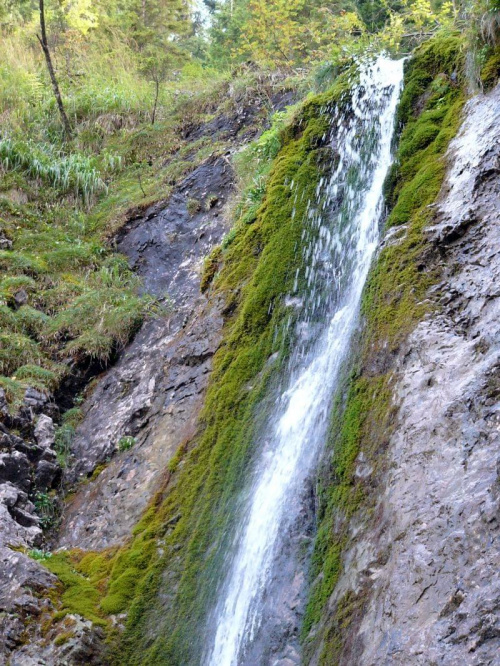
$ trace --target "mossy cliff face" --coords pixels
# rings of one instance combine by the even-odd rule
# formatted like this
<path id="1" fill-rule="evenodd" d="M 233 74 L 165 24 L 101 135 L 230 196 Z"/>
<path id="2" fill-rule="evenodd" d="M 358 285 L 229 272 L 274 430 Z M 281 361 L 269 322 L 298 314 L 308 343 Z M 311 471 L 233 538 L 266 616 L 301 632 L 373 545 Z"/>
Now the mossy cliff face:
<path id="1" fill-rule="evenodd" d="M 443 253 L 430 238 L 430 228 L 436 224 L 436 201 L 448 191 L 442 188 L 447 168 L 444 156 L 463 119 L 462 110 L 465 100 L 462 76 L 464 65 L 463 46 L 459 38 L 439 36 L 420 47 L 406 66 L 405 84 L 398 115 L 401 132 L 395 163 L 386 184 L 386 195 L 390 210 L 386 225 L 386 239 L 368 281 L 363 303 L 365 325 L 358 354 L 336 400 L 325 462 L 320 477 L 320 497 L 319 524 L 312 564 L 310 597 L 303 626 L 304 662 L 310 664 L 377 664 L 386 659 L 395 664 L 429 663 L 433 639 L 429 637 L 422 661 L 415 655 L 409 657 L 408 634 L 391 635 L 388 628 L 384 646 L 369 651 L 376 632 L 374 617 L 392 614 L 371 591 L 389 559 L 392 545 L 384 542 L 385 520 L 381 507 L 392 461 L 389 445 L 404 427 L 398 422 L 399 385 L 396 365 L 401 365 L 411 349 L 408 336 L 420 322 L 437 317 L 439 303 L 430 294 L 437 290 L 445 270 L 453 274 L 453 260 L 443 261 Z M 399 559 L 407 557 L 409 571 L 413 555 L 411 550 L 399 554 Z M 401 593 L 410 599 L 416 588 L 409 588 Z M 372 626 L 366 619 L 370 602 Z M 400 435 L 403 457 L 405 432 Z M 426 445 L 432 450 L 431 432 Z M 423 352 L 421 347 L 414 350 L 417 356 Z M 388 619 L 389 628 L 397 623 Z M 416 572 L 414 585 L 419 584 Z M 411 602 L 418 605 L 420 597 Z"/>
<path id="2" fill-rule="evenodd" d="M 331 151 L 323 145 L 329 124 L 320 111 L 328 98 L 318 97 L 307 104 L 296 121 L 282 136 L 283 146 L 273 164 L 262 204 L 254 215 L 244 214 L 222 252 L 222 268 L 213 286 L 213 297 L 223 297 L 228 318 L 221 347 L 215 358 L 211 382 L 202 416 L 201 432 L 187 454 L 177 459 L 172 466 L 173 476 L 150 516 L 145 517 L 131 546 L 118 558 L 108 595 L 101 604 L 110 612 L 129 609 L 128 623 L 120 648 L 120 663 L 182 664 L 197 663 L 203 644 L 203 631 L 206 613 L 213 601 L 216 584 L 223 570 L 223 556 L 237 518 L 235 501 L 246 481 L 255 449 L 255 436 L 265 417 L 265 396 L 287 353 L 287 342 L 284 324 L 290 313 L 284 304 L 284 296 L 291 291 L 294 276 L 300 261 L 301 210 L 294 216 L 291 209 L 297 205 L 290 185 L 292 181 L 303 195 L 301 207 L 312 197 Z M 144 556 L 150 571 L 139 583 L 131 603 L 123 595 L 122 576 L 127 576 L 127 588 L 134 573 L 144 574 L 134 561 L 149 552 L 157 562 L 151 566 L 151 557 Z M 159 546 L 164 553 L 158 558 Z"/>
<path id="3" fill-rule="evenodd" d="M 100 594 L 92 596 L 90 614 L 102 619 L 127 612 L 125 631 L 110 648 L 110 660 L 120 664 L 198 664 L 207 612 L 213 604 L 215 588 L 223 571 L 223 558 L 237 518 L 237 498 L 245 484 L 256 449 L 257 434 L 265 421 L 266 401 L 286 357 L 289 343 L 287 322 L 294 312 L 284 304 L 301 261 L 302 209 L 314 195 L 320 177 L 332 162 L 331 148 L 327 146 L 329 122 L 323 108 L 341 97 L 348 101 L 342 81 L 328 93 L 308 99 L 279 135 L 279 149 L 272 163 L 260 204 L 243 207 L 240 218 L 225 242 L 208 260 L 202 285 L 212 299 L 222 300 L 226 319 L 222 343 L 215 358 L 198 434 L 181 448 L 170 465 L 164 486 L 134 531 L 128 545 L 113 553 L 56 555 L 46 563 L 74 588 L 71 572 L 77 570 Z"/>
<path id="4" fill-rule="evenodd" d="M 182 445 L 165 472 L 165 482 L 124 547 L 97 553 L 70 552 L 56 554 L 46 562 L 65 585 L 60 613 L 77 612 L 109 630 L 109 662 L 117 664 L 199 664 L 206 622 L 224 566 L 224 559 L 238 516 L 238 498 L 245 485 L 258 445 L 258 436 L 266 422 L 266 406 L 286 361 L 290 341 L 286 324 L 294 313 L 284 304 L 300 261 L 301 207 L 314 197 L 318 180 L 335 158 L 327 146 L 328 120 L 321 110 L 339 99 L 348 102 L 346 82 L 341 80 L 331 92 L 309 99 L 281 131 L 272 135 L 272 147 L 259 145 L 269 155 L 270 167 L 263 170 L 265 185 L 259 183 L 248 192 L 229 237 L 207 258 L 201 289 L 220 304 L 225 318 L 222 343 L 217 353 L 197 434 Z M 462 80 L 463 52 L 461 40 L 453 35 L 436 38 L 422 46 L 407 64 L 406 81 L 398 116 L 400 139 L 396 160 L 385 189 L 390 211 L 387 237 L 366 287 L 363 304 L 365 324 L 358 356 L 334 404 L 326 461 L 320 475 L 318 529 L 311 570 L 311 593 L 303 625 L 304 663 L 359 663 L 351 629 L 362 620 L 368 588 L 339 585 L 352 544 L 350 527 L 361 516 L 376 523 L 375 490 L 387 467 L 386 451 L 395 423 L 393 360 L 404 350 L 408 335 L 435 307 L 426 295 L 441 277 L 442 267 L 425 231 L 434 222 L 434 205 L 445 176 L 445 151 L 458 128 L 465 99 Z"/>

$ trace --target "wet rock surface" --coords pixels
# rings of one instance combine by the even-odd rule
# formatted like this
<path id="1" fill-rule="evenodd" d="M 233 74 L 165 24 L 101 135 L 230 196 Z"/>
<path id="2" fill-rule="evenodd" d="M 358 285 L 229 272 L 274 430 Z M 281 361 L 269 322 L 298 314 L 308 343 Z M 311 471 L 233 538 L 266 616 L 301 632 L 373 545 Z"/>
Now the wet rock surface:
<path id="1" fill-rule="evenodd" d="M 441 307 L 418 325 L 395 361 L 397 383 L 393 400 L 399 405 L 398 421 L 388 446 L 389 465 L 381 484 L 377 505 L 370 518 L 352 523 L 350 548 L 345 553 L 344 572 L 329 605 L 332 613 L 349 591 L 361 599 L 363 610 L 345 632 L 344 652 L 339 663 L 357 665 L 492 665 L 500 663 L 500 325 L 500 229 L 499 224 L 500 198 L 500 86 L 491 93 L 468 102 L 464 125 L 448 151 L 450 165 L 435 223 L 428 233 L 444 264 L 444 280 L 428 295 Z"/>
<path id="2" fill-rule="evenodd" d="M 101 381 L 84 408 L 85 416 L 72 445 L 73 464 L 67 475 L 67 481 L 74 482 L 91 475 L 98 465 L 109 463 L 95 480 L 82 487 L 66 510 L 57 545 L 87 549 L 99 549 L 115 544 L 126 538 L 165 475 L 166 465 L 180 444 L 193 436 L 213 356 L 219 344 L 222 319 L 217 303 L 210 304 L 200 292 L 200 281 L 204 257 L 219 243 L 227 230 L 222 211 L 233 186 L 234 174 L 227 160 L 221 157 L 206 162 L 193 171 L 180 185 L 166 205 L 153 207 L 141 218 L 129 221 L 117 239 L 117 248 L 128 256 L 132 267 L 144 280 L 144 288 L 150 293 L 171 298 L 171 315 L 146 323 L 118 362 Z M 136 440 L 130 449 L 120 452 L 120 442 L 127 437 Z"/>
<path id="3" fill-rule="evenodd" d="M 276 562 L 264 604 L 261 622 L 254 632 L 253 639 L 240 659 L 241 666 L 253 666 L 257 664 L 277 666 L 298 666 L 302 663 L 301 656 L 300 629 L 305 606 L 307 599 L 308 583 L 306 569 L 314 541 L 314 524 L 315 502 L 312 479 L 310 478 L 302 495 L 295 499 L 296 507 L 289 506 L 290 513 L 297 516 L 297 520 L 284 529 L 276 549 Z"/>

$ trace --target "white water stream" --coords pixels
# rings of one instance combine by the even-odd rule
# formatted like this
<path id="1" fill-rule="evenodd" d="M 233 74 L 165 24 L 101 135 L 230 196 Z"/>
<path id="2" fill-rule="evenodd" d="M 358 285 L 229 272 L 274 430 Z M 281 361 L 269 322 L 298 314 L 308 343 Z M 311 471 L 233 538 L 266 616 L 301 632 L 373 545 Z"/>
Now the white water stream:
<path id="1" fill-rule="evenodd" d="M 309 202 L 304 228 L 304 275 L 307 280 L 307 292 L 288 300 L 303 304 L 297 330 L 309 344 L 299 342 L 290 362 L 290 378 L 288 388 L 279 400 L 269 426 L 272 433 L 255 471 L 255 478 L 240 531 L 235 539 L 234 554 L 216 611 L 213 641 L 203 662 L 212 666 L 236 666 L 244 660 L 245 647 L 250 644 L 262 620 L 262 607 L 282 533 L 291 525 L 304 484 L 318 460 L 326 434 L 329 412 L 340 369 L 347 356 L 352 335 L 357 325 L 361 295 L 377 244 L 383 203 L 382 187 L 390 165 L 395 113 L 403 78 L 403 62 L 380 57 L 373 63 L 361 65 L 359 84 L 354 89 L 352 103 L 348 111 L 324 110 L 331 118 L 332 149 L 339 157 L 330 177 L 321 181 L 316 193 L 316 200 Z"/>

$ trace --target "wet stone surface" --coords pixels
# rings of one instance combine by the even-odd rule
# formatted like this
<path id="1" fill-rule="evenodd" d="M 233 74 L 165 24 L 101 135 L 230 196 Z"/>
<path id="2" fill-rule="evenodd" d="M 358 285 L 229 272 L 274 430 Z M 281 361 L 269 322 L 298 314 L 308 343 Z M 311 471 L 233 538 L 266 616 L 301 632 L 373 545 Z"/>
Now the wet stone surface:
<path id="1" fill-rule="evenodd" d="M 351 527 L 351 542 L 344 559 L 345 569 L 329 605 L 332 613 L 346 592 L 365 595 L 362 617 L 347 630 L 342 664 L 370 666 L 391 665 L 493 666 L 500 663 L 500 300 L 500 185 L 500 142 L 497 135 L 500 122 L 500 87 L 467 103 L 464 125 L 448 151 L 450 165 L 435 223 L 427 232 L 444 265 L 444 280 L 429 294 L 441 307 L 418 325 L 395 361 L 397 383 L 394 396 L 400 414 L 388 448 L 389 466 L 379 490 L 377 506 L 369 519 L 358 517 Z"/>
<path id="2" fill-rule="evenodd" d="M 90 549 L 99 549 L 118 543 L 127 537 L 164 476 L 166 465 L 180 444 L 194 435 L 213 356 L 219 344 L 222 319 L 217 303 L 210 303 L 200 292 L 200 280 L 204 257 L 219 243 L 227 230 L 222 210 L 232 189 L 234 174 L 227 160 L 222 157 L 207 162 L 196 169 L 185 179 L 164 208 L 152 207 L 142 218 L 130 221 L 117 238 L 117 248 L 128 256 L 132 267 L 144 280 L 144 289 L 160 297 L 168 293 L 172 311 L 168 316 L 146 323 L 118 362 L 100 382 L 84 408 L 85 416 L 72 445 L 73 463 L 66 478 L 71 483 L 91 475 L 98 465 L 110 462 L 95 480 L 82 487 L 66 510 L 57 545 Z M 131 436 L 137 440 L 129 450 L 120 453 L 120 439 Z"/>

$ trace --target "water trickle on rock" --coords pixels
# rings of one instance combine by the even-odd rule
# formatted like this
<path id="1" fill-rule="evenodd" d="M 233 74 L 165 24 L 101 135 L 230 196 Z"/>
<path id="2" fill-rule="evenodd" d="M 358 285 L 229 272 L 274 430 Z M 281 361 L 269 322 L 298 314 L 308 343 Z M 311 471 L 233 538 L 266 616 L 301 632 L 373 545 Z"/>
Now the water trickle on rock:
<path id="1" fill-rule="evenodd" d="M 221 590 L 214 615 L 211 641 L 203 662 L 212 666 L 235 666 L 243 664 L 261 625 L 264 605 L 283 538 L 300 512 L 300 501 L 306 481 L 318 460 L 325 439 L 332 396 L 357 323 L 362 292 L 377 243 L 383 204 L 382 188 L 390 165 L 395 112 L 403 80 L 403 62 L 380 56 L 373 62 L 360 65 L 359 81 L 353 88 L 350 103 L 322 110 L 331 117 L 330 142 L 335 159 L 329 176 L 320 180 L 314 201 L 309 201 L 303 221 L 303 266 L 295 278 L 295 293 L 288 295 L 287 303 L 299 313 L 295 326 L 297 338 L 288 365 L 288 385 L 279 400 L 268 424 L 270 435 L 257 462 L 247 504 L 235 539 L 229 572 Z M 293 197 L 301 197 L 293 180 L 289 185 Z"/>

